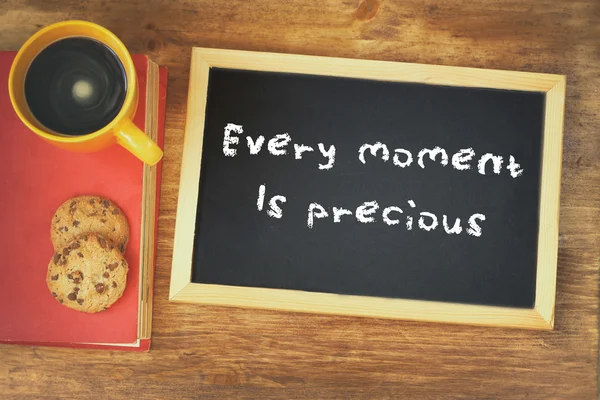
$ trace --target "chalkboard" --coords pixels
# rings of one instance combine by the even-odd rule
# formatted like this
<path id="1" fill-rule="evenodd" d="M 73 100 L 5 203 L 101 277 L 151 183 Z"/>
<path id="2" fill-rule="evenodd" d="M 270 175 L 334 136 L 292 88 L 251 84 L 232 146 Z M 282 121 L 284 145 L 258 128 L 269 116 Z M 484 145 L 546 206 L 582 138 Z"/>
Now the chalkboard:
<path id="1" fill-rule="evenodd" d="M 195 204 L 188 283 L 214 287 L 337 296 L 341 298 L 390 300 L 401 308 L 401 301 L 480 307 L 489 310 L 535 311 L 540 289 L 538 279 L 548 267 L 540 261 L 540 239 L 543 201 L 544 163 L 558 163 L 545 149 L 548 117 L 548 92 L 529 88 L 506 88 L 382 79 L 241 67 L 212 65 L 206 70 L 203 108 L 202 143 L 196 167 L 199 174 L 194 192 Z M 284 302 L 273 307 L 286 309 Z"/>

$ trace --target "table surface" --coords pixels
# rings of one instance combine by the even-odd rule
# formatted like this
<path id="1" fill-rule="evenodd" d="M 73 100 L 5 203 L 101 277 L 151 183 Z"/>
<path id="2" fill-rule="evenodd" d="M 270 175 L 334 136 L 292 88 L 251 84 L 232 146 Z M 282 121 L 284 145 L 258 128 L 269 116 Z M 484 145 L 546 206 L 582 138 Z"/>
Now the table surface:
<path id="1" fill-rule="evenodd" d="M 0 345 L 0 398 L 37 398 L 41 397 L 146 398 L 260 399 L 325 398 L 564 399 L 590 399 L 596 396 L 597 379 L 600 236 L 600 92 L 600 1 L 434 0 L 383 0 L 262 1 L 166 0 L 3 0 L 0 5 L 0 50 L 15 50 L 40 27 L 64 19 L 87 19 L 105 26 L 116 33 L 133 52 L 145 52 L 169 70 L 165 149 L 160 217 L 152 351 L 145 354 Z M 167 302 L 187 98 L 191 47 L 199 46 L 555 73 L 567 75 L 567 89 L 555 331 L 542 332 L 200 306 Z"/>

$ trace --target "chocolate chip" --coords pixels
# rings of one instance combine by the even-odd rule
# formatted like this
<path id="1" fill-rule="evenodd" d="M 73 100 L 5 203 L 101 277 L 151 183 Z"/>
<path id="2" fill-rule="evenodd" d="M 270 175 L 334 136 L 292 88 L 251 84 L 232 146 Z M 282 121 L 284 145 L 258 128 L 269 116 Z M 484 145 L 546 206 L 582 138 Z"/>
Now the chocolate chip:
<path id="1" fill-rule="evenodd" d="M 114 209 L 112 212 L 113 215 L 117 215 L 121 213 L 120 212 L 118 209 Z"/>
<path id="2" fill-rule="evenodd" d="M 112 271 L 119 266 L 118 265 L 118 264 L 119 263 L 115 262 L 110 264 L 106 267 L 111 271 Z"/>
<path id="3" fill-rule="evenodd" d="M 76 287 L 73 289 L 75 293 L 78 293 L 80 290 L 80 288 L 78 287 Z"/>
<path id="4" fill-rule="evenodd" d="M 73 301 L 75 301 L 77 298 L 77 294 L 73 292 L 71 293 L 66 297 L 70 300 Z"/>
<path id="5" fill-rule="evenodd" d="M 111 243 L 109 247 L 111 251 L 112 250 L 114 249 L 114 245 Z"/>
<path id="6" fill-rule="evenodd" d="M 57 229 L 59 230 L 57 231 L 62 232 L 66 232 L 68 231 L 68 227 L 64 226 Z"/>
<path id="7" fill-rule="evenodd" d="M 63 303 L 63 299 L 59 299 L 59 301 L 62 305 Z"/>
<path id="8" fill-rule="evenodd" d="M 112 232 L 115 232 L 116 230 L 116 229 L 114 226 Z"/>
<path id="9" fill-rule="evenodd" d="M 77 255 L 82 258 L 85 256 L 80 252 L 78 252 Z"/>
<path id="10" fill-rule="evenodd" d="M 64 257 L 63 257 L 59 260 L 58 265 L 60 265 L 61 266 L 66 265 L 67 261 L 68 260 Z"/>
<path id="11" fill-rule="evenodd" d="M 71 248 L 66 247 L 68 248 L 64 248 L 63 250 L 63 254 L 64 256 L 68 256 L 69 255 L 71 250 L 69 249 Z"/>
<path id="12" fill-rule="evenodd" d="M 76 220 L 74 221 L 73 222 L 73 226 L 76 227 L 80 224 L 80 221 Z"/>
<path id="13" fill-rule="evenodd" d="M 107 200 L 105 199 L 101 201 L 101 204 L 104 206 L 102 207 L 108 208 L 110 206 L 110 202 Z"/>
<path id="14" fill-rule="evenodd" d="M 107 221 L 107 219 L 103 218 L 101 219 L 100 220 L 101 223 L 106 223 Z"/>
<path id="15" fill-rule="evenodd" d="M 99 283 L 95 285 L 95 288 L 98 293 L 103 293 L 105 288 L 104 284 L 100 283 Z"/>
<path id="16" fill-rule="evenodd" d="M 73 208 L 77 203 L 74 199 L 70 204 L 70 208 Z"/>
<path id="17" fill-rule="evenodd" d="M 88 239 L 88 235 L 82 235 L 79 237 L 85 241 L 89 240 Z"/>
<path id="18" fill-rule="evenodd" d="M 110 276 L 111 275 L 107 272 L 104 272 L 103 275 L 103 277 L 108 279 Z"/>
<path id="19" fill-rule="evenodd" d="M 82 305 L 84 301 L 84 299 L 77 299 L 77 303 L 80 305 Z"/>
<path id="20" fill-rule="evenodd" d="M 80 243 L 78 242 L 74 242 L 68 247 L 72 250 L 80 248 Z"/>
<path id="21" fill-rule="evenodd" d="M 60 259 L 61 256 L 60 253 L 55 253 L 54 258 L 53 256 L 53 261 L 56 265 Z"/>
<path id="22" fill-rule="evenodd" d="M 83 273 L 80 271 L 74 271 L 72 274 L 73 278 L 75 283 L 78 283 L 79 281 L 84 279 Z"/>
<path id="23" fill-rule="evenodd" d="M 123 243 L 122 245 L 121 243 L 120 248 L 121 253 L 124 253 L 125 249 L 125 245 Z"/>
<path id="24" fill-rule="evenodd" d="M 89 202 L 92 206 L 93 205 L 95 204 L 95 200 L 94 199 L 90 199 Z"/>
<path id="25" fill-rule="evenodd" d="M 112 283 L 112 287 L 115 288 L 117 287 L 117 284 L 114 280 Z"/>
<path id="26" fill-rule="evenodd" d="M 96 216 L 99 214 L 97 213 L 99 212 L 95 211 L 91 213 L 88 213 L 88 216 Z"/>
<path id="27" fill-rule="evenodd" d="M 106 216 L 107 214 L 107 210 L 103 210 L 102 213 L 103 216 Z"/>
<path id="28" fill-rule="evenodd" d="M 98 237 L 98 242 L 102 248 L 106 248 L 107 244 L 106 240 L 102 237 Z"/>
<path id="29" fill-rule="evenodd" d="M 68 279 L 73 279 L 73 275 L 69 273 L 67 276 Z"/>
<path id="30" fill-rule="evenodd" d="M 76 210 L 76 208 L 70 208 L 69 211 L 69 212 L 72 216 Z"/>
<path id="31" fill-rule="evenodd" d="M 125 260 L 121 260 L 121 264 L 124 268 L 126 265 Z"/>
<path id="32" fill-rule="evenodd" d="M 56 298 L 57 297 L 57 293 L 53 292 L 52 291 L 52 296 Z"/>
<path id="33" fill-rule="evenodd" d="M 59 276 L 58 274 L 51 276 L 51 280 L 55 281 L 58 280 Z"/>

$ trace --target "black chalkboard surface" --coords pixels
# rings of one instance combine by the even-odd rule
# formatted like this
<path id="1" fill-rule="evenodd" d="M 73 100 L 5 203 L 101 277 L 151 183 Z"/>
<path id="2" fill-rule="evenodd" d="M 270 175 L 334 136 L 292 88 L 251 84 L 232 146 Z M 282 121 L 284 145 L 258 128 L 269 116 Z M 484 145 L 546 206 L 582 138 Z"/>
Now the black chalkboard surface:
<path id="1" fill-rule="evenodd" d="M 542 191 L 547 93 L 540 91 L 409 82 L 213 66 L 207 70 L 202 146 L 195 215 L 190 284 L 285 290 L 386 299 L 396 299 L 533 310 L 536 306 Z"/>

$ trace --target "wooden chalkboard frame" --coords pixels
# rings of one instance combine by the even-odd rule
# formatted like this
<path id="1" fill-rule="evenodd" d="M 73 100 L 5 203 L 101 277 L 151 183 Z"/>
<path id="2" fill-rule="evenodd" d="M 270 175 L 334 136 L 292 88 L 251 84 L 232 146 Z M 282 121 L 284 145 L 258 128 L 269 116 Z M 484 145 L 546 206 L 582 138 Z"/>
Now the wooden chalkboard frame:
<path id="1" fill-rule="evenodd" d="M 562 75 L 392 62 L 204 48 L 192 48 L 187 115 L 182 162 L 169 297 L 170 301 L 226 306 L 245 307 L 359 316 L 547 330 L 554 329 L 554 315 L 556 282 L 564 110 L 566 77 Z M 458 304 L 450 303 L 309 292 L 288 290 L 192 283 L 192 261 L 208 83 L 210 67 L 246 70 L 294 73 L 429 84 L 528 91 L 545 93 L 545 107 L 539 215 L 538 258 L 536 281 L 535 303 L 533 309 Z"/>

